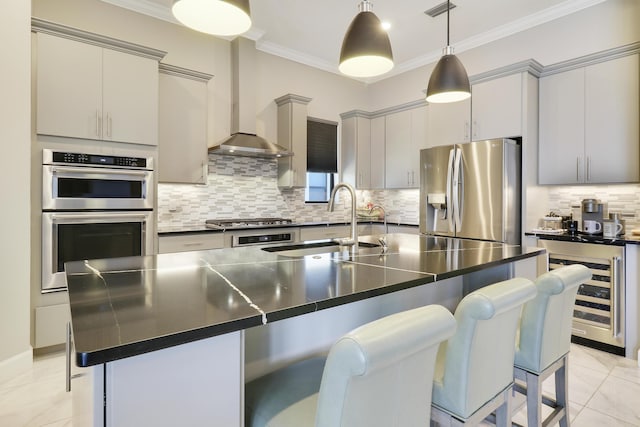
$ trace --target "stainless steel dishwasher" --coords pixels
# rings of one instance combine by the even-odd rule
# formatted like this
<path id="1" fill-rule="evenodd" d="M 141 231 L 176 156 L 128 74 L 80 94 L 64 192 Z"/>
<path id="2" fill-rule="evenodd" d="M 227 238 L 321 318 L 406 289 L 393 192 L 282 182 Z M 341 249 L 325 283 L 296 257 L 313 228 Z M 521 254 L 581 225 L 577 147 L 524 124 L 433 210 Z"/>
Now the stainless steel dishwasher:
<path id="1" fill-rule="evenodd" d="M 548 253 L 550 270 L 567 265 L 578 263 L 587 266 L 591 271 L 593 275 L 591 280 L 581 285 L 578 291 L 573 316 L 572 341 L 581 344 L 596 348 L 620 355 L 625 356 L 625 265 L 624 246 L 601 244 L 571 242 L 539 239 L 539 246 L 546 248 Z"/>

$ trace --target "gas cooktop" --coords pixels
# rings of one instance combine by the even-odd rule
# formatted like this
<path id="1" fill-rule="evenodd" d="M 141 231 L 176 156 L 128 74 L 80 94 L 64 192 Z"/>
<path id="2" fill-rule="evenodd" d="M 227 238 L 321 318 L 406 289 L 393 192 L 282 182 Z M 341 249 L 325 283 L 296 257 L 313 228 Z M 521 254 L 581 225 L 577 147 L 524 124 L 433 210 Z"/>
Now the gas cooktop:
<path id="1" fill-rule="evenodd" d="M 231 229 L 257 228 L 270 227 L 274 227 L 292 224 L 293 220 L 284 218 L 251 218 L 247 219 L 216 219 L 206 220 L 205 224 L 207 228 L 222 229 L 222 230 Z"/>

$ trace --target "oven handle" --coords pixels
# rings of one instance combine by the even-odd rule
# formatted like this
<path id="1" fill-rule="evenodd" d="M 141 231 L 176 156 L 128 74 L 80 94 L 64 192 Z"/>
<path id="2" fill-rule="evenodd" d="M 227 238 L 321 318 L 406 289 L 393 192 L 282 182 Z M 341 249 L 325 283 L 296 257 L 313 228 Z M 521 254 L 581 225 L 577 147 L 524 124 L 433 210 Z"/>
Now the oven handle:
<path id="1" fill-rule="evenodd" d="M 125 177 L 128 176 L 132 176 L 146 178 L 149 174 L 150 171 L 146 170 L 115 169 L 105 168 L 87 168 L 63 166 L 50 166 L 51 173 L 59 175 L 68 175 L 73 176 L 95 174 L 117 175 Z"/>
<path id="2" fill-rule="evenodd" d="M 72 221 L 81 220 L 89 220 L 102 219 L 102 218 L 110 220 L 146 220 L 149 216 L 149 214 L 136 214 L 106 213 L 96 213 L 74 214 L 66 214 L 63 213 L 59 214 L 50 214 L 51 221 L 63 221 L 68 220 Z"/>
<path id="3" fill-rule="evenodd" d="M 612 320 L 612 335 L 615 339 L 619 333 L 619 307 L 620 279 L 619 270 L 621 257 L 615 256 L 612 259 L 612 284 L 611 288 L 612 292 L 611 298 Z"/>

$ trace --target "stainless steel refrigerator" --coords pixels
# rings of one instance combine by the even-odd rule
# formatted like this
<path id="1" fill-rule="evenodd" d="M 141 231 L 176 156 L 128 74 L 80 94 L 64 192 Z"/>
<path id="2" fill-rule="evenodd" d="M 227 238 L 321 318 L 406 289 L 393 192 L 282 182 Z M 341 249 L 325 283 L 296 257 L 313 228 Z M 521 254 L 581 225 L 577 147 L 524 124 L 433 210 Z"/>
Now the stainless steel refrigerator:
<path id="1" fill-rule="evenodd" d="M 435 147 L 421 150 L 420 221 L 420 231 L 424 234 L 494 241 L 516 244 L 521 244 L 521 147 L 517 141 L 510 139 L 493 139 L 453 145 Z"/>

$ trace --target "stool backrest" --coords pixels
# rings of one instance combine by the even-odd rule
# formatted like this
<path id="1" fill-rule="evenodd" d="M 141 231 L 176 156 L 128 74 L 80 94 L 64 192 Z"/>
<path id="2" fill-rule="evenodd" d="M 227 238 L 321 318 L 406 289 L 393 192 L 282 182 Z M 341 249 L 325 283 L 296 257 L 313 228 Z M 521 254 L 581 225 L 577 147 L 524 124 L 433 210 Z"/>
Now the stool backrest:
<path id="1" fill-rule="evenodd" d="M 516 333 L 523 303 L 535 297 L 536 291 L 534 284 L 530 280 L 522 278 L 516 278 L 484 287 L 471 293 L 462 299 L 455 312 L 455 316 L 458 326 L 456 333 L 440 350 L 447 353 L 444 359 L 444 370 L 441 387 L 434 387 L 434 403 L 466 419 L 513 382 L 513 367 Z"/>
<path id="2" fill-rule="evenodd" d="M 386 426 L 423 426 L 429 423 L 434 364 L 439 344 L 453 335 L 456 325 L 453 315 L 441 305 L 431 305 L 391 315 L 367 324 L 345 335 L 332 346 L 325 365 L 318 400 L 316 426 L 328 427 L 343 426 L 355 427 Z"/>
<path id="3" fill-rule="evenodd" d="M 538 290 L 536 298 L 528 302 L 523 310 L 515 358 L 515 365 L 534 372 L 540 372 L 557 360 L 569 351 L 572 320 L 576 295 L 579 285 L 591 279 L 591 271 L 585 266 L 578 264 L 568 265 L 543 274 L 536 279 L 535 284 Z"/>

